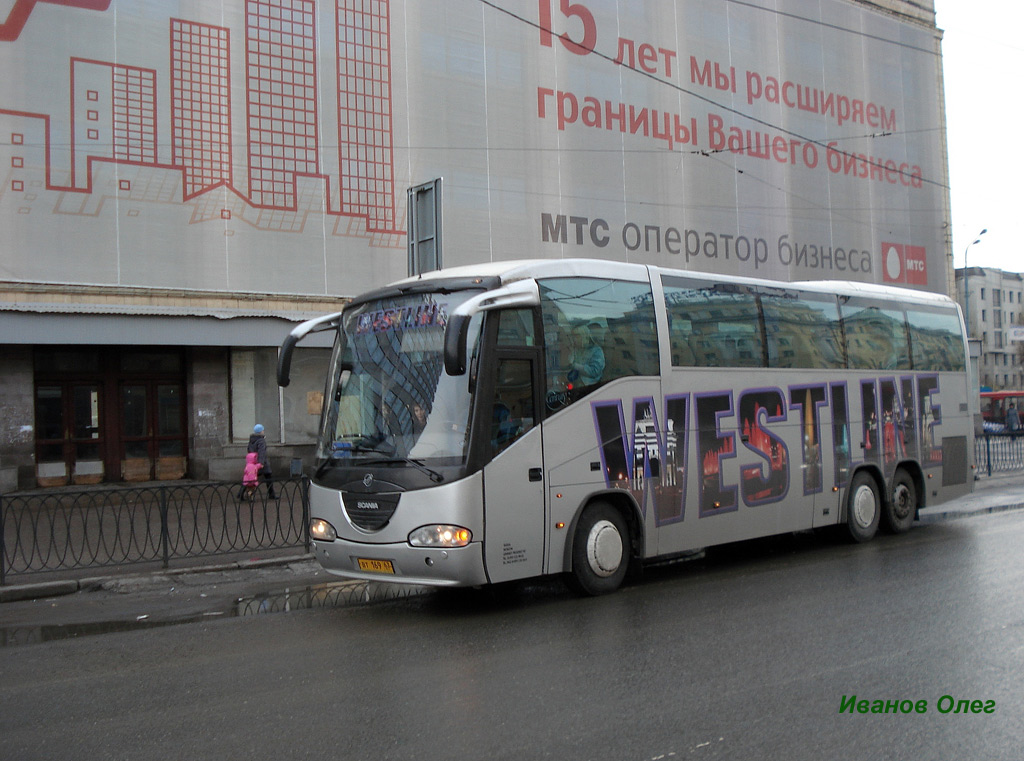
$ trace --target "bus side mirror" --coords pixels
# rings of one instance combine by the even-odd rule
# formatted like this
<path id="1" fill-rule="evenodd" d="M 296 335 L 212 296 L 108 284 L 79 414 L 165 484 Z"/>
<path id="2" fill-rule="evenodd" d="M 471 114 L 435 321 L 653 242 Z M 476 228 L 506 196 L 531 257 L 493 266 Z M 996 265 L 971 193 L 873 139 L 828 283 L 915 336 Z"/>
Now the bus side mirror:
<path id="1" fill-rule="evenodd" d="M 536 306 L 540 304 L 539 289 L 535 280 L 520 280 L 490 291 L 486 291 L 471 298 L 459 306 L 449 317 L 446 329 L 444 345 L 444 361 L 445 371 L 452 376 L 464 375 L 466 371 L 467 338 L 470 321 L 475 314 L 502 308 Z"/>
<path id="2" fill-rule="evenodd" d="M 337 330 L 340 325 L 341 311 L 304 322 L 294 328 L 284 340 L 279 354 L 277 370 L 277 376 L 278 386 L 287 387 L 290 382 L 290 367 L 293 350 L 298 343 L 310 333 L 333 329 Z"/>
<path id="3" fill-rule="evenodd" d="M 444 348 L 444 361 L 445 371 L 452 376 L 458 376 L 464 374 L 466 370 L 467 338 L 468 329 L 472 316 L 456 315 L 450 318 L 446 328 Z"/>

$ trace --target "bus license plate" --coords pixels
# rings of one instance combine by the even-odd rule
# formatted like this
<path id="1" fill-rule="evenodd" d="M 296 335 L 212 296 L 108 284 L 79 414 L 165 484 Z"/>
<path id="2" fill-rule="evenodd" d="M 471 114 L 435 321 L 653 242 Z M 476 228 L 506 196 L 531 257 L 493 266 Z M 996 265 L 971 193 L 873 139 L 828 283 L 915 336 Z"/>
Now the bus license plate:
<path id="1" fill-rule="evenodd" d="M 387 574 L 396 574 L 391 560 L 382 560 L 361 558 L 357 558 L 357 563 L 360 570 L 365 571 Z"/>

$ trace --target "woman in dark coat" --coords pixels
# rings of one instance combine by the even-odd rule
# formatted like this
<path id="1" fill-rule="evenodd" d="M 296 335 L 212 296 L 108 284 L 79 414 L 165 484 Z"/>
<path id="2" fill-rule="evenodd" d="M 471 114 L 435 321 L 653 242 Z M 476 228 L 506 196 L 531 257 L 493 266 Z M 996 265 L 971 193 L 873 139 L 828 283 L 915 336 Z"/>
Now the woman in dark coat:
<path id="1" fill-rule="evenodd" d="M 275 489 L 272 480 L 272 475 L 271 468 L 267 454 L 267 447 L 265 439 L 265 430 L 263 424 L 256 424 L 248 442 L 247 453 L 256 453 L 258 463 L 262 466 L 259 471 L 268 487 L 268 494 L 270 499 L 276 499 Z M 239 499 L 244 499 L 244 492 L 240 494 Z"/>

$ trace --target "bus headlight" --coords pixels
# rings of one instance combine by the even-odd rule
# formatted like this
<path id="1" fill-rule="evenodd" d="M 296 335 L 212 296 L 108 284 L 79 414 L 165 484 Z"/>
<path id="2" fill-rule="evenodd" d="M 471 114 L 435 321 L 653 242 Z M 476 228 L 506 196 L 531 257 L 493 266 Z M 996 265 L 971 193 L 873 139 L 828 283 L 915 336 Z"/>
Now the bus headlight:
<path id="1" fill-rule="evenodd" d="M 310 532 L 312 539 L 320 541 L 334 541 L 337 537 L 337 533 L 334 527 L 328 522 L 324 520 L 313 518 L 310 524 Z"/>
<path id="2" fill-rule="evenodd" d="M 409 534 L 408 541 L 410 545 L 418 547 L 434 547 L 443 548 L 464 547 L 470 543 L 472 536 L 471 531 L 462 527 L 451 525 L 431 525 L 420 527 Z"/>

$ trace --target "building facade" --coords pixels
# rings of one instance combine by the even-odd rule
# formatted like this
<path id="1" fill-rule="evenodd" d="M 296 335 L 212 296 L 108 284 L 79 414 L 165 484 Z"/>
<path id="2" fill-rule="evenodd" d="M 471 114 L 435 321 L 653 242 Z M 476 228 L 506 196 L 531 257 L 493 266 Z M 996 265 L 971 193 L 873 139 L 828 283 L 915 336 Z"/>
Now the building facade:
<path id="1" fill-rule="evenodd" d="M 1019 390 L 1024 388 L 1024 364 L 1022 351 L 1024 336 L 1024 274 L 992 268 L 970 267 L 955 269 L 956 298 L 963 311 L 970 338 L 980 341 L 980 356 L 978 360 L 978 378 L 981 390 Z"/>
<path id="2" fill-rule="evenodd" d="M 45 0 L 14 3 L 0 28 L 0 388 L 0 489 L 152 479 L 237 477 L 252 424 L 265 425 L 276 472 L 308 458 L 320 412 L 328 341 L 302 345 L 287 389 L 275 385 L 276 350 L 292 325 L 341 308 L 348 297 L 419 270 L 484 261 L 584 256 L 789 280 L 842 279 L 952 292 L 941 44 L 931 0 L 677 0 L 673 2 L 468 0 Z"/>

